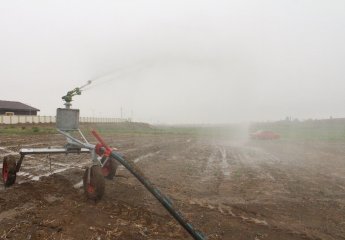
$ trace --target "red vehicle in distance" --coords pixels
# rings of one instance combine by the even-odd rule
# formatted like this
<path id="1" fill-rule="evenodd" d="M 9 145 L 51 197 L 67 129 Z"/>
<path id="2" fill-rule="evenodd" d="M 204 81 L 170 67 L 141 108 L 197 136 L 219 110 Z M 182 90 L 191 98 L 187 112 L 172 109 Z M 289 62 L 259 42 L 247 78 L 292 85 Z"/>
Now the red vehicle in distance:
<path id="1" fill-rule="evenodd" d="M 280 138 L 280 135 L 272 131 L 266 130 L 259 130 L 255 132 L 250 134 L 250 135 L 252 139 L 267 140 L 275 140 Z"/>

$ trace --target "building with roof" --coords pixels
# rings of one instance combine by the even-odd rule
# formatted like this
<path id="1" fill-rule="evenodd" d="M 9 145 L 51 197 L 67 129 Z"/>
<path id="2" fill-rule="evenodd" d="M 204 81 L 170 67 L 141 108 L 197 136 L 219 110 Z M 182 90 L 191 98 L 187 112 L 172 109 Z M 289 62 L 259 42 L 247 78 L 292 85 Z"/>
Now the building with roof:
<path id="1" fill-rule="evenodd" d="M 0 115 L 37 115 L 37 112 L 41 110 L 38 109 L 22 103 L 20 102 L 12 101 L 8 101 L 0 100 Z"/>

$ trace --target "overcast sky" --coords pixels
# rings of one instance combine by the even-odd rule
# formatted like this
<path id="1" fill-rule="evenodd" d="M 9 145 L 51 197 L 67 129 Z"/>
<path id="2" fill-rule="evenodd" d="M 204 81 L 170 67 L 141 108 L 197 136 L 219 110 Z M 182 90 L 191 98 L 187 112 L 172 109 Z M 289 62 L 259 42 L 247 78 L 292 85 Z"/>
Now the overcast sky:
<path id="1" fill-rule="evenodd" d="M 82 85 L 89 80 L 95 80 L 83 94 L 75 98 L 72 107 L 81 108 L 81 116 L 119 117 L 122 107 L 124 117 L 132 117 L 136 120 L 158 123 L 226 123 L 242 121 L 275 120 L 290 116 L 302 119 L 311 118 L 345 117 L 345 0 L 326 0 L 238 0 L 234 1 L 178 0 L 171 1 L 151 0 L 119 0 L 77 1 L 65 0 L 53 1 L 1 0 L 0 5 L 0 99 L 20 101 L 41 109 L 40 115 L 54 115 L 57 107 L 62 107 L 61 97 L 69 90 Z"/>

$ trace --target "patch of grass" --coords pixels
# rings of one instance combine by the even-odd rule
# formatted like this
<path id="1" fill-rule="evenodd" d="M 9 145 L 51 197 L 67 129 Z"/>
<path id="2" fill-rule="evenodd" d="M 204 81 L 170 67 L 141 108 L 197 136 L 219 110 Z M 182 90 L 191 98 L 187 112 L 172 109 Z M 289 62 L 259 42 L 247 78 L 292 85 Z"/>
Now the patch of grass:
<path id="1" fill-rule="evenodd" d="M 247 128 L 240 124 L 229 124 L 227 125 L 206 125 L 184 126 L 163 126 L 159 127 L 163 133 L 169 134 L 186 135 L 199 137 L 216 138 L 223 138 L 228 140 L 233 139 L 240 139 L 248 136 Z"/>
<path id="2" fill-rule="evenodd" d="M 341 119 L 328 119 L 326 120 L 311 120 L 300 122 L 293 122 L 285 121 L 270 123 L 260 123 L 253 125 L 251 130 L 254 131 L 261 129 L 262 130 L 271 130 L 280 134 L 282 139 L 295 140 L 306 140 L 329 141 L 345 141 L 345 120 Z"/>
<path id="3" fill-rule="evenodd" d="M 102 135 L 106 135 L 123 134 L 159 134 L 160 130 L 147 124 L 141 123 L 132 123 L 128 122 L 126 123 L 102 124 L 100 124 L 82 125 L 81 128 L 83 132 L 87 133 L 94 129 Z"/>
<path id="4" fill-rule="evenodd" d="M 20 125 L 22 126 L 16 125 L 5 126 L 7 125 L 3 126 L 0 126 L 0 134 L 7 135 L 21 135 L 40 134 L 49 134 L 56 133 L 56 131 L 54 127 L 52 126 L 36 126 L 28 127 L 31 125 L 26 126 Z"/>
<path id="5" fill-rule="evenodd" d="M 193 137 L 220 138 L 232 139 L 237 140 L 241 137 L 249 137 L 250 132 L 254 132 L 258 130 L 269 130 L 279 133 L 282 139 L 291 140 L 314 141 L 322 141 L 345 142 L 345 119 L 328 119 L 326 120 L 311 120 L 299 122 L 287 121 L 256 123 L 251 125 L 249 129 L 245 126 L 239 124 L 219 125 L 187 125 L 167 126 L 163 125 L 155 126 L 143 123 L 132 123 L 128 122 L 124 123 L 106 124 L 80 124 L 81 129 L 85 134 L 89 134 L 93 128 L 102 135 L 109 136 L 116 134 L 153 135 L 183 135 Z M 0 134 L 15 135 L 46 134 L 56 134 L 55 125 L 25 124 L 17 125 L 0 125 Z"/>
<path id="6" fill-rule="evenodd" d="M 40 128 L 36 127 L 32 127 L 32 131 L 35 133 L 38 133 L 40 130 Z"/>
<path id="7" fill-rule="evenodd" d="M 191 126 L 167 126 L 163 125 L 153 126 L 148 124 L 140 123 L 118 123 L 114 124 L 98 124 L 86 125 L 82 126 L 82 130 L 89 133 L 91 129 L 95 129 L 102 135 L 111 135 L 119 133 L 140 135 L 144 134 L 157 135 L 177 135 L 198 136 L 209 136 L 207 137 L 216 136 L 224 136 L 228 137 L 230 136 L 234 136 L 238 134 L 238 128 L 234 126 L 197 126 L 199 125 Z"/>

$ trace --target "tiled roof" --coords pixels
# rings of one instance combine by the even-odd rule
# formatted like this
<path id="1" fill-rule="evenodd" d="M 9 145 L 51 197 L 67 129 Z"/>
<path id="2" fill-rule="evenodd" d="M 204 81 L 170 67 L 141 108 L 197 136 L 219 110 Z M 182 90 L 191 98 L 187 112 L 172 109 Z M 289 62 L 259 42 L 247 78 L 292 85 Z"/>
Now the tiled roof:
<path id="1" fill-rule="evenodd" d="M 4 109 L 8 110 L 12 109 L 15 110 L 19 110 L 36 111 L 40 111 L 39 109 L 32 107 L 28 105 L 24 104 L 20 102 L 12 101 L 8 101 L 0 100 L 0 109 Z"/>

